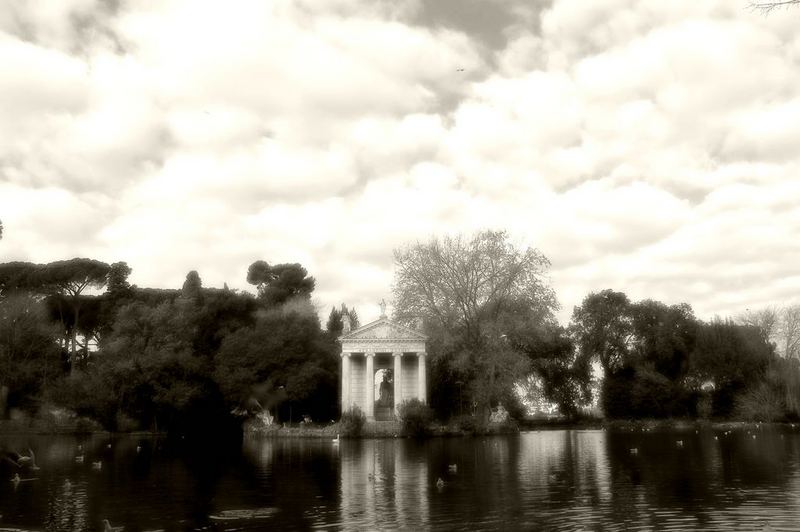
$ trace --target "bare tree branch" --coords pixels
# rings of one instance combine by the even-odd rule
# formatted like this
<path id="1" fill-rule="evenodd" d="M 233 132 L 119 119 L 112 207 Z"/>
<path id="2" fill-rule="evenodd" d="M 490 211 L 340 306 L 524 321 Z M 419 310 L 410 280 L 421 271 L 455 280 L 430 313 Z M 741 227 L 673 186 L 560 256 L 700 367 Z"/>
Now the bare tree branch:
<path id="1" fill-rule="evenodd" d="M 765 13 L 768 13 L 776 9 L 781 8 L 787 7 L 795 5 L 800 5 L 800 0 L 784 0 L 780 1 L 758 2 L 750 2 L 749 9 L 761 11 Z"/>

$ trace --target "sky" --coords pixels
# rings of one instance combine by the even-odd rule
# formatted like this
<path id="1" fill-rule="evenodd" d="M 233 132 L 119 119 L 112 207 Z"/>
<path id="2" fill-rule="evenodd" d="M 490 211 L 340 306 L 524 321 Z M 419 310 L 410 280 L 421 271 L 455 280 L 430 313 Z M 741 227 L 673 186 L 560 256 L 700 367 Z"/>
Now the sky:
<path id="1" fill-rule="evenodd" d="M 138 286 L 180 287 L 188 270 L 198 270 L 205 285 L 247 289 L 246 270 L 253 261 L 301 263 L 316 279 L 314 298 L 322 314 L 343 302 L 356 308 L 364 322 L 377 317 L 381 298 L 391 299 L 394 248 L 439 235 L 505 228 L 517 245 L 537 247 L 552 262 L 548 276 L 559 298 L 563 323 L 588 293 L 612 287 L 632 298 L 691 304 L 700 319 L 732 315 L 753 307 L 800 302 L 800 30 L 800 8 L 755 13 L 745 0 L 232 0 L 4 0 L 0 6 L 0 215 L 4 228 L 0 259 L 44 262 L 79 256 L 129 263 Z"/>

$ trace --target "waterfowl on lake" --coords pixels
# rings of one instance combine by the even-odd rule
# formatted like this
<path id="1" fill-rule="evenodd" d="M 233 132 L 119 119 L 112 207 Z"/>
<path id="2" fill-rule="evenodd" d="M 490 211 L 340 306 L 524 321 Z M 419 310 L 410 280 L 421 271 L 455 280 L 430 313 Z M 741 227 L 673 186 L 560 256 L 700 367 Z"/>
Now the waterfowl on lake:
<path id="1" fill-rule="evenodd" d="M 78 454 L 75 458 L 75 462 L 79 464 L 85 463 L 84 462 L 84 458 L 85 458 L 83 454 L 79 455 Z"/>
<path id="2" fill-rule="evenodd" d="M 332 439 L 332 442 L 334 445 L 338 445 L 340 442 L 340 436 L 338 432 L 337 435 L 335 439 Z"/>
<path id="3" fill-rule="evenodd" d="M 448 467 L 449 472 L 453 473 L 457 473 L 458 468 L 457 464 L 449 464 Z"/>
<path id="4" fill-rule="evenodd" d="M 102 461 L 94 461 L 96 462 L 92 462 L 92 468 L 96 470 L 101 470 L 102 468 Z"/>
<path id="5" fill-rule="evenodd" d="M 28 450 L 29 455 L 23 455 L 12 451 L 8 452 L 4 452 L 2 458 L 5 463 L 8 463 L 18 468 L 29 468 L 35 471 L 40 469 L 36 464 L 35 455 L 30 447 Z"/>
<path id="6" fill-rule="evenodd" d="M 111 525 L 108 519 L 104 519 L 103 522 L 104 527 L 103 532 L 120 532 L 124 530 L 124 526 L 117 526 L 115 527 Z"/>
<path id="7" fill-rule="evenodd" d="M 637 455 L 638 453 L 638 448 L 632 448 L 629 450 L 631 455 Z"/>
<path id="8" fill-rule="evenodd" d="M 31 448 L 28 448 L 28 455 L 18 455 L 17 462 L 22 466 L 29 465 L 32 470 L 37 470 L 41 469 L 36 465 L 35 455 Z"/>
<path id="9" fill-rule="evenodd" d="M 441 477 L 439 477 L 436 482 L 436 484 L 437 488 L 441 489 L 444 487 L 445 483 Z"/>
<path id="10" fill-rule="evenodd" d="M 683 447 L 684 443 L 683 440 L 678 440 L 677 439 L 676 444 L 678 447 Z"/>

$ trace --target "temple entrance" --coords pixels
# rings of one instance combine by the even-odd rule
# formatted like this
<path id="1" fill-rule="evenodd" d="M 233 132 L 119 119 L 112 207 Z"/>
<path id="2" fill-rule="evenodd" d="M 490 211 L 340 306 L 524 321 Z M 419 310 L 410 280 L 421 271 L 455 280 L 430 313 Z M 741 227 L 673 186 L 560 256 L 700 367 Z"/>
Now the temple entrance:
<path id="1" fill-rule="evenodd" d="M 374 415 L 376 421 L 388 421 L 393 419 L 394 403 L 394 378 L 392 369 L 379 369 L 375 372 L 373 386 L 374 384 L 374 395 L 375 399 Z"/>

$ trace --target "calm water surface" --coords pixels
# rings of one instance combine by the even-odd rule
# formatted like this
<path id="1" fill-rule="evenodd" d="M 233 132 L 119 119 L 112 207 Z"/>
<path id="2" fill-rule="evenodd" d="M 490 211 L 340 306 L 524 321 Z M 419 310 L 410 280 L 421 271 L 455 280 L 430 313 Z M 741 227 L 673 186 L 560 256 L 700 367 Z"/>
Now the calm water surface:
<path id="1" fill-rule="evenodd" d="M 537 530 L 761 530 L 768 525 L 775 530 L 800 530 L 800 426 L 794 429 L 739 430 L 727 435 L 712 430 L 675 432 L 543 431 L 503 437 L 434 439 L 424 442 L 393 440 L 329 441 L 246 438 L 242 444 L 227 448 L 145 438 L 33 436 L 0 436 L 0 448 L 34 449 L 41 470 L 22 473 L 23 482 L 13 483 L 9 466 L 0 468 L 0 530 L 103 531 L 103 518 L 126 531 L 155 530 L 424 529 L 445 530 L 510 529 Z M 84 454 L 84 463 L 76 463 L 75 456 Z"/>

